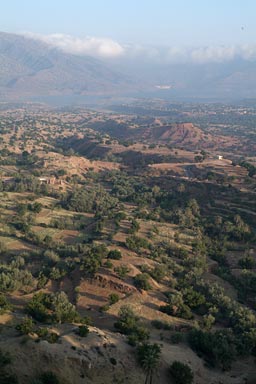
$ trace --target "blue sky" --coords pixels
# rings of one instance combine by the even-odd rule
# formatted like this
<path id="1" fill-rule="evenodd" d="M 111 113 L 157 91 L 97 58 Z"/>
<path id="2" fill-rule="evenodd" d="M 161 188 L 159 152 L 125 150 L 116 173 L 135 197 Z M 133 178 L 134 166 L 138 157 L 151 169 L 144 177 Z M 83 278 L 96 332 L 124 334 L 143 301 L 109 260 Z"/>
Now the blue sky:
<path id="1" fill-rule="evenodd" d="M 256 0 L 250 0 L 125 0 L 11 0 L 1 1 L 1 9 L 0 18 L 2 31 L 15 33 L 26 31 L 42 34 L 59 33 L 73 35 L 78 37 L 87 36 L 103 37 L 110 38 L 121 43 L 157 45 L 189 45 L 193 46 L 231 44 L 253 44 L 256 37 L 256 25 L 255 21 L 256 9 Z"/>
<path id="2" fill-rule="evenodd" d="M 3 0 L 0 14 L 1 30 L 5 32 L 18 33 L 26 33 L 30 37 L 42 40 L 69 53 L 93 56 L 108 59 L 149 61 L 158 63 L 167 62 L 193 62 L 197 63 L 230 61 L 236 58 L 242 58 L 247 60 L 256 59 L 256 25 L 255 21 L 256 9 L 256 0 L 101 0 Z"/>

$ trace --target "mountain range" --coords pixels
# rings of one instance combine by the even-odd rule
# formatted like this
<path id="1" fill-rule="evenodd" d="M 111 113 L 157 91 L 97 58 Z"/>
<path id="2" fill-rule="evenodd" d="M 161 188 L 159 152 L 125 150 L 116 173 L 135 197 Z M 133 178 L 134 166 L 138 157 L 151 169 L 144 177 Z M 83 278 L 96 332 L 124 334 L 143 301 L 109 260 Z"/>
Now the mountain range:
<path id="1" fill-rule="evenodd" d="M 141 82 L 150 83 L 155 89 L 157 97 L 171 99 L 177 98 L 193 100 L 193 99 L 214 101 L 237 100 L 252 98 L 256 98 L 256 61 L 251 59 L 245 59 L 237 57 L 233 59 L 221 62 L 216 62 L 194 63 L 190 62 L 182 63 L 165 63 L 150 61 L 133 62 L 121 61 L 117 65 L 120 70 L 130 75 L 139 77 Z M 157 90 L 156 86 L 160 86 Z"/>
<path id="2" fill-rule="evenodd" d="M 131 78 L 122 74 L 117 70 L 113 70 L 109 64 L 104 63 L 97 59 L 89 56 L 79 56 L 65 53 L 58 49 L 37 40 L 18 35 L 4 33 L 0 32 L 0 96 L 2 99 L 11 97 L 11 98 L 48 95 L 81 95 L 91 93 L 110 93 L 122 89 L 123 87 L 128 88 L 132 83 Z"/>
<path id="3" fill-rule="evenodd" d="M 19 100 L 41 97 L 76 96 L 76 97 L 93 96 L 121 95 L 170 98 L 210 100 L 229 100 L 249 98 L 256 98 L 256 61 L 237 58 L 225 62 L 205 63 L 198 64 L 192 63 L 175 64 L 156 62 L 147 59 L 122 57 L 116 60 L 100 60 L 91 56 L 80 56 L 62 51 L 58 48 L 31 37 L 0 32 L 0 101 Z"/>

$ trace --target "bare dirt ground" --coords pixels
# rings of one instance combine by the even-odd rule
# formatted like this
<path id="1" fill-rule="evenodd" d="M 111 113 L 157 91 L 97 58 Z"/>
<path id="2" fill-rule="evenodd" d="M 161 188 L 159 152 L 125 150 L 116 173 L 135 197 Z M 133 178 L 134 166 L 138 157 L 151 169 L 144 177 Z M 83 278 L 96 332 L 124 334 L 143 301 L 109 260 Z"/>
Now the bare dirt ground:
<path id="1" fill-rule="evenodd" d="M 18 375 L 21 384 L 27 384 L 28 380 L 45 371 L 51 370 L 59 376 L 62 384 L 74 383 L 79 384 L 84 384 L 85 380 L 89 384 L 110 384 L 115 383 L 142 384 L 146 377 L 137 364 L 133 348 L 126 343 L 125 338 L 118 333 L 114 333 L 106 330 L 100 330 L 95 327 L 90 327 L 90 333 L 85 339 L 76 335 L 74 331 L 76 326 L 67 324 L 56 327 L 52 326 L 51 331 L 60 335 L 58 343 L 51 344 L 46 341 L 35 342 L 37 336 L 18 336 L 18 332 L 6 326 L 14 321 L 12 315 L 0 316 L 0 324 L 5 324 L 0 343 L 0 348 L 11 353 L 13 360 L 10 370 Z M 175 360 L 183 361 L 190 365 L 195 373 L 194 384 L 241 384 L 246 383 L 255 384 L 255 363 L 253 358 L 248 361 L 241 360 L 234 364 L 232 371 L 226 373 L 218 370 L 212 370 L 206 367 L 201 359 L 188 347 L 184 344 L 174 345 L 164 339 L 169 335 L 161 334 L 156 330 L 152 336 L 152 342 L 161 343 L 162 356 L 158 371 L 155 375 L 154 383 L 164 384 L 173 383 L 168 371 L 169 365 Z M 22 360 L 22 365 L 18 364 Z"/>

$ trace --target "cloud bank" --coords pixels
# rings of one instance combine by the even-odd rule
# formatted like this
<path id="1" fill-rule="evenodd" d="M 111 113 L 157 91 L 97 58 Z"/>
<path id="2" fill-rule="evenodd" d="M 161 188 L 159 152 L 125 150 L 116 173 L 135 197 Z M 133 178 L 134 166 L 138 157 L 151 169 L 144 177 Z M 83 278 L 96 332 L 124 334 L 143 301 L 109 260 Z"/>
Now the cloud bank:
<path id="1" fill-rule="evenodd" d="M 101 38 L 91 37 L 87 36 L 83 38 L 79 38 L 69 35 L 59 33 L 47 35 L 36 34 L 30 33 L 25 33 L 25 36 L 35 39 L 40 40 L 52 46 L 59 48 L 65 52 L 80 55 L 88 55 L 106 58 L 112 58 L 121 56 L 124 52 L 124 48 L 117 42 L 111 39 L 107 38 Z"/>
<path id="2" fill-rule="evenodd" d="M 108 59 L 114 59 L 123 58 L 127 59 L 150 60 L 159 63 L 192 63 L 196 64 L 213 63 L 221 63 L 230 61 L 238 58 L 246 60 L 252 60 L 256 59 L 256 45 L 211 46 L 199 47 L 178 47 L 174 45 L 169 47 L 157 47 L 132 44 L 123 45 L 116 41 L 108 38 L 102 38 L 86 36 L 84 38 L 80 38 L 69 35 L 59 33 L 47 35 L 29 33 L 25 33 L 26 36 L 35 39 L 40 40 L 52 46 L 59 48 L 65 52 L 80 55 L 90 55 L 96 57 Z"/>

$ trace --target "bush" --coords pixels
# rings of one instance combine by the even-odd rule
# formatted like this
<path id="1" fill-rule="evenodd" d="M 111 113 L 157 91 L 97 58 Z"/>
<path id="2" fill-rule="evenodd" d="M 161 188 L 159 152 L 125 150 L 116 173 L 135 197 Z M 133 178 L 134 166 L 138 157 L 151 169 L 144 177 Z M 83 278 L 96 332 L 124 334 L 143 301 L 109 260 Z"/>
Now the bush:
<path id="1" fill-rule="evenodd" d="M 118 267 L 114 268 L 114 270 L 120 279 L 124 279 L 130 271 L 130 269 L 127 265 L 123 264 Z"/>
<path id="2" fill-rule="evenodd" d="M 37 328 L 36 332 L 38 336 L 38 337 L 45 338 L 48 336 L 49 332 L 47 328 L 43 328 L 39 327 L 40 328 Z"/>
<path id="3" fill-rule="evenodd" d="M 143 326 L 139 325 L 138 325 L 132 330 L 130 335 L 128 335 L 128 343 L 132 346 L 136 346 L 136 345 L 149 339 L 149 330 Z"/>
<path id="4" fill-rule="evenodd" d="M 78 327 L 77 334 L 81 337 L 86 337 L 89 333 L 89 329 L 87 325 L 82 325 Z"/>
<path id="5" fill-rule="evenodd" d="M 238 264 L 241 268 L 246 269 L 251 269 L 255 267 L 255 262 L 253 256 L 249 255 L 246 255 L 238 261 Z"/>
<path id="6" fill-rule="evenodd" d="M 12 308 L 11 307 L 11 306 L 8 301 L 6 297 L 2 294 L 0 294 L 0 315 L 3 314 L 4 314 L 4 312 Z"/>
<path id="7" fill-rule="evenodd" d="M 67 295 L 63 292 L 58 292 L 54 294 L 48 294 L 40 292 L 40 293 L 34 295 L 32 299 L 28 304 L 26 308 L 27 312 L 37 320 L 42 322 L 51 321 L 60 323 L 67 322 L 71 322 L 78 318 L 78 314 L 76 310 L 74 305 L 69 302 Z"/>
<path id="8" fill-rule="evenodd" d="M 0 384 L 18 384 L 18 381 L 16 376 L 11 374 L 10 373 L 6 371 L 6 366 L 8 366 L 12 361 L 11 357 L 9 353 L 4 353 L 1 349 L 0 352 Z"/>
<path id="9" fill-rule="evenodd" d="M 122 257 L 122 255 L 120 251 L 118 250 L 110 250 L 107 257 L 109 258 L 107 259 L 120 260 Z"/>
<path id="10" fill-rule="evenodd" d="M 132 309 L 128 306 L 123 306 L 120 308 L 119 315 L 119 319 L 114 325 L 120 332 L 128 336 L 128 343 L 134 346 L 137 345 L 138 342 L 142 342 L 148 340 L 149 336 L 149 331 L 144 326 L 140 324 L 139 319 L 135 314 Z"/>
<path id="11" fill-rule="evenodd" d="M 147 249 L 151 249 L 152 247 L 148 240 L 144 239 L 145 238 L 138 237 L 134 235 L 132 235 L 126 238 L 126 244 L 127 248 L 135 252 L 139 252 L 141 247 L 142 248 Z"/>
<path id="12" fill-rule="evenodd" d="M 193 377 L 194 377 L 193 373 L 191 369 L 188 365 L 178 361 L 174 361 L 171 365 L 170 368 L 170 372 L 175 381 L 176 384 L 192 384 L 193 382 Z"/>
<path id="13" fill-rule="evenodd" d="M 2 368 L 11 363 L 12 360 L 10 355 L 7 351 L 7 353 L 4 353 L 1 349 L 0 352 L 0 368 L 2 371 Z"/>
<path id="14" fill-rule="evenodd" d="M 237 355 L 236 345 L 239 340 L 236 340 L 232 331 L 230 330 L 219 330 L 212 333 L 208 332 L 204 332 L 200 330 L 195 329 L 190 332 L 189 337 L 189 342 L 192 349 L 197 352 L 199 356 L 203 356 L 206 361 L 212 366 L 220 366 L 224 370 L 228 370 L 231 368 L 231 364 L 235 359 Z"/>
<path id="15" fill-rule="evenodd" d="M 112 357 L 109 358 L 111 359 L 109 359 L 111 364 L 114 365 L 118 364 L 117 363 L 116 359 Z"/>
<path id="16" fill-rule="evenodd" d="M 109 300 L 109 305 L 112 305 L 118 302 L 120 298 L 118 294 L 114 293 L 111 293 L 108 298 Z"/>
<path id="17" fill-rule="evenodd" d="M 60 384 L 60 382 L 57 376 L 52 372 L 45 372 L 39 376 L 39 382 L 41 382 L 43 384 Z"/>
<path id="18" fill-rule="evenodd" d="M 190 307 L 191 308 L 197 308 L 202 305 L 205 304 L 206 300 L 204 296 L 200 293 L 196 291 L 191 287 L 190 287 L 183 289 L 183 291 L 182 291 L 184 303 Z"/>
<path id="19" fill-rule="evenodd" d="M 51 344 L 57 343 L 59 339 L 60 336 L 56 333 L 54 332 L 50 332 L 47 338 L 47 341 Z"/>
<path id="20" fill-rule="evenodd" d="M 146 273 L 141 273 L 143 274 L 139 274 L 134 277 L 134 284 L 138 289 L 149 290 L 152 288 L 148 280 L 149 279 L 149 275 Z"/>
<path id="21" fill-rule="evenodd" d="M 171 335 L 171 342 L 174 344 L 178 344 L 183 341 L 183 334 L 181 332 L 177 332 Z"/>
<path id="22" fill-rule="evenodd" d="M 92 321 L 91 317 L 87 316 L 83 316 L 85 317 L 80 318 L 80 322 L 84 325 L 92 325 Z"/>
<path id="23" fill-rule="evenodd" d="M 104 305 L 99 308 L 100 312 L 106 312 L 110 309 L 110 305 L 106 304 Z"/>
<path id="24" fill-rule="evenodd" d="M 109 260 L 106 260 L 106 261 L 103 266 L 106 268 L 111 269 L 113 267 L 113 263 Z"/>
<path id="25" fill-rule="evenodd" d="M 170 330 L 172 329 L 172 325 L 167 322 L 166 322 L 159 320 L 152 320 L 151 323 L 151 325 L 157 329 L 162 330 Z"/>
<path id="26" fill-rule="evenodd" d="M 166 275 L 167 271 L 166 266 L 162 265 L 156 265 L 154 269 L 149 272 L 152 277 L 153 278 L 159 283 L 161 282 Z"/>
<path id="27" fill-rule="evenodd" d="M 35 329 L 35 325 L 32 319 L 28 317 L 27 317 L 22 321 L 23 322 L 19 324 L 15 327 L 20 333 L 20 334 L 24 335 L 28 335 L 28 334 L 33 332 Z"/>
<path id="28" fill-rule="evenodd" d="M 181 318 L 189 320 L 193 318 L 193 315 L 190 309 L 187 305 L 183 304 L 181 304 L 178 308 L 170 304 L 167 304 L 167 305 L 159 307 L 159 310 L 169 315 L 174 316 L 181 317 Z"/>

